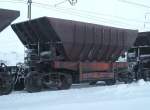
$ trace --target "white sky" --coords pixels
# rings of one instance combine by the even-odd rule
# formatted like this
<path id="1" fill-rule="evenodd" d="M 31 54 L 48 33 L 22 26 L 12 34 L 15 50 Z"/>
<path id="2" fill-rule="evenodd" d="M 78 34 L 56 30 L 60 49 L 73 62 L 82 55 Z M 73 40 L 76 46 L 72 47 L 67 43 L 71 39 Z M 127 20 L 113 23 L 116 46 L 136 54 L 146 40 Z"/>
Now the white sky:
<path id="1" fill-rule="evenodd" d="M 35 2 L 47 4 L 51 6 L 41 5 L 32 5 L 32 18 L 35 18 L 43 16 L 48 16 L 74 20 L 83 21 L 87 22 L 100 24 L 113 26 L 118 27 L 133 29 L 137 29 L 140 31 L 145 31 L 149 30 L 150 26 L 150 8 L 143 7 L 135 5 L 124 3 L 126 2 L 121 2 L 121 0 L 78 0 L 78 3 L 74 6 L 72 6 L 67 2 L 56 7 L 53 5 L 64 0 L 33 0 L 33 2 Z M 14 52 L 22 53 L 24 52 L 24 48 L 23 46 L 15 34 L 11 29 L 10 26 L 9 27 L 2 32 L 1 31 L 0 38 L 0 52 L 9 52 L 7 51 Z M 21 3 L 14 2 L 15 0 L 0 0 L 0 8 L 4 8 L 8 9 L 19 10 L 20 12 L 20 17 L 15 21 L 13 22 L 20 22 L 26 20 L 27 20 L 27 4 L 25 3 Z M 132 0 L 133 3 L 134 2 L 145 5 L 149 5 L 150 7 L 150 1 L 148 0 Z M 144 22 L 148 22 L 145 25 L 145 29 L 144 26 Z M 8 1 L 13 1 L 14 3 L 10 2 L 5 2 Z M 145 16 L 146 14 L 146 18 L 145 20 Z M 132 1 L 131 0 L 127 0 L 130 1 Z M 19 0 L 22 1 L 24 0 Z"/>

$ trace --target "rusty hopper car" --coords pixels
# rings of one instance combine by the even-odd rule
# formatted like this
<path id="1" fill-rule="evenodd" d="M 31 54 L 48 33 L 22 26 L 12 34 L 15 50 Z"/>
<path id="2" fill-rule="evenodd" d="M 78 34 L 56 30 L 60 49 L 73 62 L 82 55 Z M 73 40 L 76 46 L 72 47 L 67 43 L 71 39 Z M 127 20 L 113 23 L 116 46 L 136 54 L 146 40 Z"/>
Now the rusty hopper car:
<path id="1" fill-rule="evenodd" d="M 55 18 L 47 17 L 42 17 L 36 19 L 15 24 L 12 25 L 12 28 L 25 47 L 27 48 L 27 55 L 25 58 L 25 63 L 27 66 L 27 72 L 25 78 L 25 89 L 29 92 L 36 92 L 46 88 L 69 89 L 72 83 L 87 82 L 93 85 L 97 81 L 105 81 L 107 85 L 114 84 L 116 80 L 116 76 L 120 76 L 117 73 L 118 68 L 122 68 L 127 67 L 127 63 L 116 62 L 117 59 L 132 46 L 137 36 L 137 30 L 133 30 L 123 29 L 105 26 L 93 24 L 74 21 Z"/>
<path id="2" fill-rule="evenodd" d="M 7 94 L 11 92 L 12 88 L 12 78 L 10 74 L 11 73 L 11 69 L 14 67 L 10 66 L 9 67 L 7 66 L 3 63 L 1 63 L 0 66 L 0 95 Z M 18 17 L 19 17 L 20 13 L 19 11 L 10 10 L 4 9 L 0 9 L 0 32 L 5 28 L 14 20 Z"/>

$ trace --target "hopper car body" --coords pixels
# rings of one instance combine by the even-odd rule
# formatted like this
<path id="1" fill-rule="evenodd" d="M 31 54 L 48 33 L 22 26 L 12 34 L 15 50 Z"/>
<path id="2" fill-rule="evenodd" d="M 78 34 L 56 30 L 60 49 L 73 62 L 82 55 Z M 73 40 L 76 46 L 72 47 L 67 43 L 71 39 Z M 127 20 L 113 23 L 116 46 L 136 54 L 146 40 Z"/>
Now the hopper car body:
<path id="1" fill-rule="evenodd" d="M 138 32 L 137 30 L 133 30 L 117 28 L 87 23 L 69 20 L 47 17 L 42 17 L 36 19 L 19 23 L 13 24 L 12 28 L 17 35 L 20 40 L 27 49 L 27 55 L 25 58 L 25 65 L 26 63 L 28 73 L 25 79 L 25 87 L 27 91 L 31 92 L 40 91 L 44 88 L 48 88 L 67 89 L 71 86 L 72 83 L 89 82 L 91 84 L 93 84 L 100 80 L 100 81 L 104 81 L 109 85 L 114 84 L 116 80 L 124 81 L 123 78 L 128 79 L 127 72 L 120 72 L 125 70 L 123 69 L 127 69 L 128 65 L 126 62 L 116 62 L 118 58 L 126 52 L 133 44 L 137 36 Z M 40 82 L 40 85 L 36 84 Z M 129 80 L 125 80 L 126 82 Z"/>
<path id="2" fill-rule="evenodd" d="M 10 25 L 22 43 L 26 48 L 26 56 L 24 59 L 24 64 L 17 64 L 17 66 L 13 66 L 9 67 L 2 63 L 0 67 L 1 72 L 0 77 L 0 93 L 1 95 L 10 93 L 13 89 L 18 90 L 26 89 L 29 92 L 36 92 L 47 89 L 57 89 L 61 90 L 70 88 L 72 84 L 87 82 L 92 85 L 99 81 L 104 81 L 106 85 L 110 85 L 115 84 L 116 80 L 128 83 L 144 77 L 146 81 L 150 76 L 148 67 L 149 63 L 145 63 L 149 57 L 141 52 L 142 51 L 149 53 L 148 49 L 141 49 L 141 47 L 148 47 L 149 41 L 149 36 L 148 32 L 144 33 L 140 33 L 136 30 L 124 29 L 106 26 L 88 23 L 76 21 L 47 17 L 43 17 L 35 19 L 14 24 Z M 10 14 L 6 14 L 7 10 L 4 15 L 7 15 L 6 19 L 1 18 L 0 27 L 1 30 L 9 24 L 10 24 L 10 20 L 14 20 L 18 16 L 18 12 L 12 17 L 8 17 Z M 127 62 L 119 62 L 117 61 L 120 56 L 123 57 L 125 52 L 127 52 Z M 147 39 L 145 44 L 141 39 Z M 3 20 L 8 20 L 3 25 L 4 21 Z M 11 82 L 8 84 L 4 82 Z M 144 73 L 140 71 L 146 71 Z"/>

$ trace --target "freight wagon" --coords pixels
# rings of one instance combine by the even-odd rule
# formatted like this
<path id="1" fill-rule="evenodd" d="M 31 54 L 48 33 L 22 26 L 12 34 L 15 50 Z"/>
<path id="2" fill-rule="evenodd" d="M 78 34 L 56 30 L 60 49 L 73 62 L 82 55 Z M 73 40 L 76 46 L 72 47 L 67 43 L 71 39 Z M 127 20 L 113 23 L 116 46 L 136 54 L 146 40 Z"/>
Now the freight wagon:
<path id="1" fill-rule="evenodd" d="M 13 89 L 17 90 L 21 90 L 25 89 L 29 92 L 38 92 L 42 90 L 52 89 L 56 89 L 61 90 L 70 88 L 72 84 L 87 82 L 90 84 L 96 84 L 97 81 L 104 81 L 107 85 L 111 85 L 116 83 L 116 81 L 122 81 L 126 83 L 130 83 L 134 80 L 144 79 L 145 81 L 150 80 L 150 32 L 139 32 L 135 30 L 124 29 L 100 25 L 81 22 L 48 17 L 41 17 L 33 20 L 22 22 L 11 25 L 12 28 L 17 35 L 20 40 L 27 50 L 26 52 L 26 56 L 24 59 L 24 64 L 18 64 L 15 66 L 7 66 L 1 62 L 0 71 L 0 95 L 9 94 Z M 3 30 L 13 20 L 19 16 L 19 12 L 15 11 L 5 10 L 0 10 L 0 14 L 2 15 L 0 19 L 0 30 Z M 120 56 L 124 57 L 125 52 L 127 52 L 127 62 L 119 62 L 117 61 Z"/>
<path id="2" fill-rule="evenodd" d="M 17 35 L 20 40 L 27 49 L 27 54 L 25 58 L 25 68 L 26 72 L 24 72 L 24 83 L 25 89 L 29 92 L 36 92 L 47 89 L 68 89 L 72 84 L 76 83 L 85 82 L 89 82 L 90 84 L 94 84 L 98 81 L 105 81 L 106 84 L 109 85 L 115 84 L 116 80 L 127 82 L 131 80 L 130 74 L 127 70 L 128 66 L 127 62 L 116 62 L 118 58 L 122 55 L 131 47 L 132 47 L 137 37 L 138 32 L 137 30 L 133 30 L 117 28 L 87 23 L 61 19 L 48 17 L 42 17 L 35 19 L 19 23 L 13 24 L 12 28 Z"/>

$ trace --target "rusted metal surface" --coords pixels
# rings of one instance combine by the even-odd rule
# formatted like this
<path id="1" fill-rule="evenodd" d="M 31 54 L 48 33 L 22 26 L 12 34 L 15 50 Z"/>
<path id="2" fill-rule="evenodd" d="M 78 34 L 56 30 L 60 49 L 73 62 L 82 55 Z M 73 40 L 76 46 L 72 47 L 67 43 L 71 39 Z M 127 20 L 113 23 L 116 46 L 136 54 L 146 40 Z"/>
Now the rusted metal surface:
<path id="1" fill-rule="evenodd" d="M 20 13 L 19 11 L 10 10 L 4 9 L 0 9 L 0 32 L 5 28 L 14 20 L 18 17 L 19 17 Z"/>
<path id="2" fill-rule="evenodd" d="M 79 68 L 83 69 L 82 70 L 82 72 L 86 72 L 101 71 L 108 71 L 112 69 L 112 64 L 111 63 L 97 62 L 90 62 L 92 63 L 88 62 L 78 62 L 80 63 L 76 62 L 68 62 L 60 61 L 57 61 L 53 62 L 53 68 L 58 69 L 66 69 L 70 70 L 79 71 Z"/>
<path id="3" fill-rule="evenodd" d="M 81 68 L 81 72 L 90 72 L 99 71 L 104 72 L 113 71 L 113 69 L 118 68 L 124 68 L 128 67 L 128 63 L 126 62 L 115 62 L 111 63 L 99 62 L 74 62 L 58 61 L 54 61 L 53 64 L 53 68 L 58 69 L 66 69 L 75 71 L 79 71 Z"/>
<path id="4" fill-rule="evenodd" d="M 29 21 L 19 23 L 12 25 L 13 30 L 14 30 L 24 45 L 30 44 L 34 44 L 38 42 L 44 42 L 42 43 L 51 42 L 60 42 L 63 44 L 60 46 L 64 56 L 63 60 L 68 61 L 101 61 L 106 62 L 113 61 L 117 60 L 121 53 L 122 53 L 128 50 L 133 44 L 137 36 L 137 32 L 138 31 L 134 30 L 123 29 L 105 26 L 93 24 L 74 21 L 61 19 L 51 18 L 47 17 L 44 17 L 36 19 Z"/>
<path id="5" fill-rule="evenodd" d="M 55 61 L 54 63 L 53 61 L 53 66 L 51 66 L 55 69 L 65 69 L 74 71 L 79 72 L 80 76 L 80 81 L 95 80 L 103 80 L 108 79 L 112 79 L 118 74 L 115 74 L 115 72 L 117 73 L 119 69 L 126 69 L 128 67 L 128 63 L 126 62 L 115 62 L 111 63 L 97 62 L 91 62 L 93 63 L 87 62 L 67 62 L 59 61 Z"/>
<path id="6" fill-rule="evenodd" d="M 84 81 L 91 80 L 89 81 L 94 80 L 100 80 L 113 79 L 114 77 L 114 73 L 112 72 L 91 72 L 89 73 L 84 73 L 80 75 L 80 81 Z"/>
<path id="7" fill-rule="evenodd" d="M 114 70 L 116 68 L 127 68 L 128 66 L 128 62 L 114 62 L 113 65 Z"/>
<path id="8" fill-rule="evenodd" d="M 138 33 L 138 36 L 134 44 L 134 46 L 141 46 L 150 45 L 150 32 L 142 32 Z"/>
<path id="9" fill-rule="evenodd" d="M 79 63 L 77 62 L 73 62 L 59 61 L 54 61 L 52 67 L 55 69 L 66 69 L 76 71 L 80 70 L 79 69 Z"/>

